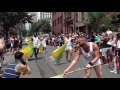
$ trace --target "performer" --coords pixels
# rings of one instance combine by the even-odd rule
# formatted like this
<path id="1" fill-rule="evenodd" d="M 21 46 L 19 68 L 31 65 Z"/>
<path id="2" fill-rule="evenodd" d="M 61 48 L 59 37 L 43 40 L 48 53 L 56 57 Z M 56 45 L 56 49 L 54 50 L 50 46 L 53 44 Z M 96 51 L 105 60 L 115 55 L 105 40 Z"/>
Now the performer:
<path id="1" fill-rule="evenodd" d="M 80 55 L 83 55 L 85 59 L 85 64 L 86 68 L 85 73 L 85 78 L 90 78 L 91 70 L 91 66 L 96 65 L 98 65 L 94 67 L 94 69 L 98 78 L 101 78 L 102 76 L 101 66 L 101 62 L 99 58 L 100 57 L 99 53 L 99 49 L 97 45 L 95 43 L 91 42 L 86 42 L 86 41 L 85 37 L 78 37 L 80 38 L 76 41 L 79 43 L 80 47 L 77 51 L 76 53 L 76 57 L 75 58 L 72 62 L 64 72 L 65 75 L 78 61 L 80 57 Z"/>

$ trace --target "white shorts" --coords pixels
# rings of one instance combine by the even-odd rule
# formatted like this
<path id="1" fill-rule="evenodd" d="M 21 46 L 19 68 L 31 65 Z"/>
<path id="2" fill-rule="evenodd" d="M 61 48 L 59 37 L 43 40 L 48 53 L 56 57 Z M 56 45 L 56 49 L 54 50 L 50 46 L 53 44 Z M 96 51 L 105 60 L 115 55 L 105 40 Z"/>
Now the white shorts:
<path id="1" fill-rule="evenodd" d="M 92 65 L 97 65 L 102 64 L 100 59 L 95 63 Z M 85 67 L 90 61 L 89 60 L 85 60 Z"/>
<path id="2" fill-rule="evenodd" d="M 67 47 L 66 45 L 65 51 L 66 50 L 72 50 L 73 49 L 72 46 Z"/>
<path id="3" fill-rule="evenodd" d="M 46 48 L 46 45 L 43 45 L 44 48 Z"/>
<path id="4" fill-rule="evenodd" d="M 101 50 L 100 48 L 100 52 L 102 53 L 102 56 L 107 56 L 107 49 L 106 48 L 102 48 Z"/>
<path id="5" fill-rule="evenodd" d="M 33 44 L 33 46 L 34 48 L 38 48 L 38 45 Z"/>

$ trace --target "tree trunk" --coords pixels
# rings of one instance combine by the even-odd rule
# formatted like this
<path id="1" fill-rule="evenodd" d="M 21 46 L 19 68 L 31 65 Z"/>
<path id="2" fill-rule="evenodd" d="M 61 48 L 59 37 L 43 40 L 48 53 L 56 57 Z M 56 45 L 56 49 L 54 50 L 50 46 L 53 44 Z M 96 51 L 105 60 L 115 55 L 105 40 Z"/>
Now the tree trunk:
<path id="1" fill-rule="evenodd" d="M 4 27 L 5 31 L 6 37 L 8 37 L 8 33 L 9 29 L 8 27 Z"/>

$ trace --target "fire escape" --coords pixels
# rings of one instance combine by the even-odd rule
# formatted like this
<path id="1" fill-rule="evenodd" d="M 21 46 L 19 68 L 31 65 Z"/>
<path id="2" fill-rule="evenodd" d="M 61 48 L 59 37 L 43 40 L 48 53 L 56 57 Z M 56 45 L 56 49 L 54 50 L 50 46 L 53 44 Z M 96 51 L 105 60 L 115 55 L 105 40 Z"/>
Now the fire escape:
<path id="1" fill-rule="evenodd" d="M 72 12 L 65 12 L 64 15 L 65 15 L 64 19 L 65 31 L 66 34 L 72 32 L 71 29 L 72 31 L 74 21 L 72 17 Z"/>

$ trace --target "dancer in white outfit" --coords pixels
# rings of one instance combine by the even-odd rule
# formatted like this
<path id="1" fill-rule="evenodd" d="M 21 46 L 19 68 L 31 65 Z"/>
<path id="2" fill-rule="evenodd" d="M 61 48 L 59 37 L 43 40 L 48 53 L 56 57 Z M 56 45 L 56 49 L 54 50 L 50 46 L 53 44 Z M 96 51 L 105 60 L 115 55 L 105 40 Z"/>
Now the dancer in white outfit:
<path id="1" fill-rule="evenodd" d="M 34 34 L 34 37 L 32 38 L 34 50 L 34 54 L 37 60 L 38 49 L 39 41 L 39 37 L 38 39 L 37 34 Z M 31 55 L 31 57 L 32 57 L 32 56 Z"/>
<path id="2" fill-rule="evenodd" d="M 70 62 L 73 60 L 73 56 L 72 52 L 73 54 L 72 50 L 73 50 L 72 46 L 72 42 L 71 41 L 73 38 L 68 35 L 70 34 L 66 35 L 66 37 L 64 37 L 64 39 L 67 44 L 66 49 L 65 47 L 66 55 L 66 59 L 69 63 Z M 70 53 L 71 60 L 68 60 L 68 55 L 69 51 Z"/>
<path id="3" fill-rule="evenodd" d="M 43 51 L 46 51 L 46 40 L 50 37 L 46 36 L 43 36 L 42 44 L 43 46 Z"/>
<path id="4" fill-rule="evenodd" d="M 80 37 L 77 41 L 81 47 L 79 47 L 81 48 L 77 50 L 75 59 L 74 59 L 67 69 L 64 71 L 64 75 L 65 74 L 76 64 L 80 57 L 80 55 L 83 55 L 85 59 L 85 67 L 86 65 L 85 76 L 86 78 L 90 78 L 91 70 L 91 66 L 96 65 L 98 65 L 94 67 L 94 69 L 98 78 L 101 78 L 102 74 L 101 67 L 101 62 L 99 58 L 100 57 L 99 53 L 99 49 L 97 45 L 95 43 L 91 42 L 86 42 L 86 41 L 85 37 Z"/>

